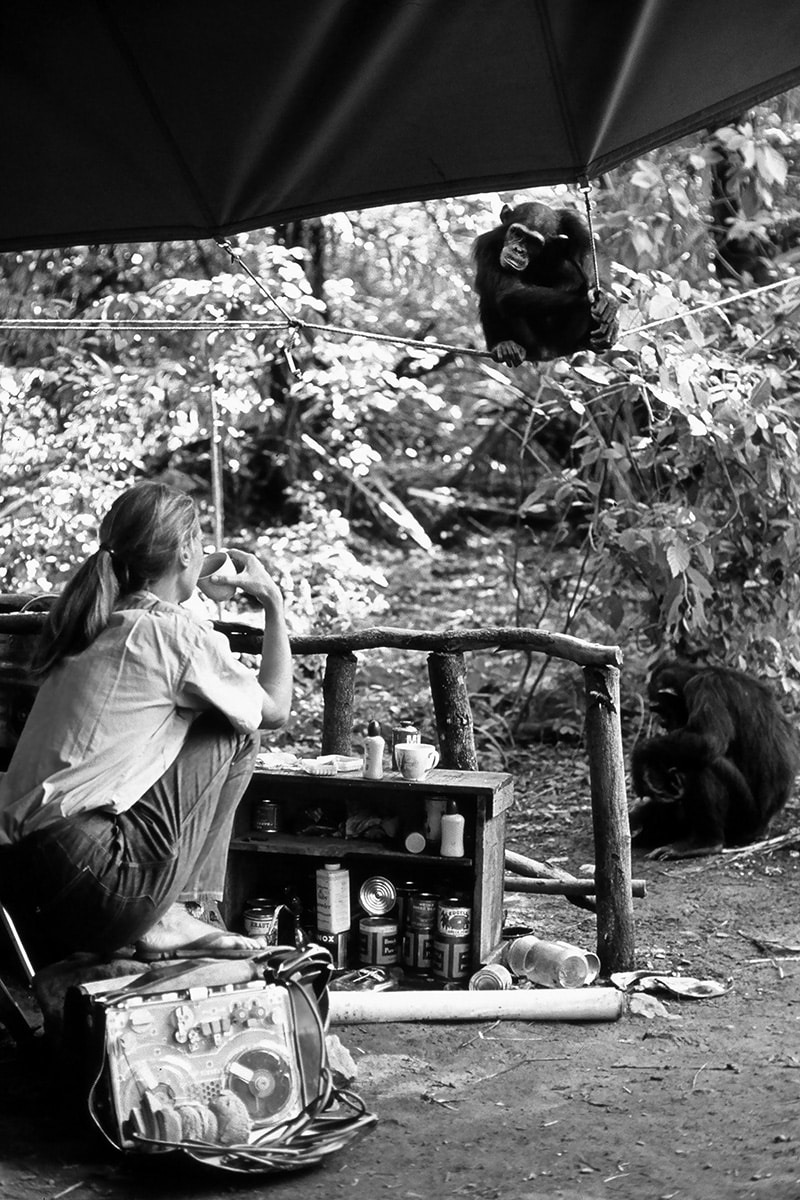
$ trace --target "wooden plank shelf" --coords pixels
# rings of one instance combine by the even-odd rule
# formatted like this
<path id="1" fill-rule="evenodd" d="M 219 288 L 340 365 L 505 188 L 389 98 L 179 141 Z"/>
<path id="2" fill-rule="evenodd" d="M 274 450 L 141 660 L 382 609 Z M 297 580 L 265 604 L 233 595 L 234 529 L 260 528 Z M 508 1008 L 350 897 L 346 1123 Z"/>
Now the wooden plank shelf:
<path id="1" fill-rule="evenodd" d="M 254 833 L 231 840 L 230 850 L 251 851 L 258 853 L 314 856 L 328 860 L 362 856 L 399 862 L 406 865 L 412 857 L 415 863 L 442 866 L 443 862 L 454 866 L 472 866 L 474 860 L 467 856 L 443 859 L 441 855 L 424 852 L 412 855 L 404 848 L 388 846 L 372 840 L 324 836 L 305 836 Z"/>

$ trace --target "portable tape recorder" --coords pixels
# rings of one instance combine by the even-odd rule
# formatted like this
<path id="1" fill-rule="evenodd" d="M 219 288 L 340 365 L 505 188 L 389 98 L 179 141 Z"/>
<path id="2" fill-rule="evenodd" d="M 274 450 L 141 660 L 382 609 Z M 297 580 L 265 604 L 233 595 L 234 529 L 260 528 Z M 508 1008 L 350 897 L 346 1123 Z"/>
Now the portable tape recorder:
<path id="1" fill-rule="evenodd" d="M 93 998 L 104 1011 L 105 1059 L 103 1078 L 120 1146 L 130 1148 L 142 1139 L 173 1143 L 244 1144 L 260 1130 L 294 1120 L 304 1109 L 303 1087 L 294 1039 L 294 1024 L 290 996 L 285 988 L 259 979 L 252 982 L 200 988 L 154 996 L 114 996 L 114 991 Z"/>

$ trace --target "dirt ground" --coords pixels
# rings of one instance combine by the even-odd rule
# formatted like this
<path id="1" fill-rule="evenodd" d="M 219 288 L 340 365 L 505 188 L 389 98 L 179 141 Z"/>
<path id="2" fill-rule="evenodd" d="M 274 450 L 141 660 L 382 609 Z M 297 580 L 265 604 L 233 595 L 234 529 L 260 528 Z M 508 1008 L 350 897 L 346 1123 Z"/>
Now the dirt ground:
<path id="1" fill-rule="evenodd" d="M 330 1200 L 351 1195 L 419 1200 L 434 1196 L 508 1200 L 611 1197 L 703 1200 L 769 1196 L 771 1200 L 800 1198 L 800 960 L 789 952 L 800 945 L 800 855 L 795 847 L 672 864 L 634 859 L 634 877 L 646 880 L 647 895 L 636 903 L 637 967 L 730 983 L 726 995 L 701 1001 L 661 998 L 670 1016 L 626 1016 L 608 1023 L 525 1022 L 346 1026 L 335 1031 L 358 1065 L 355 1087 L 378 1118 L 377 1126 L 359 1141 L 309 1172 L 243 1180 L 173 1159 L 123 1159 L 90 1137 L 57 1079 L 21 1055 L 0 1028 L 0 1200 L 172 1198 L 270 1194 L 278 1200 Z M 577 871 L 592 858 L 585 769 L 578 750 L 530 752 L 516 774 L 519 802 L 511 816 L 508 847 Z M 508 894 L 508 921 L 594 948 L 594 917 L 559 898 Z M 800 810 L 796 804 L 781 816 L 772 834 L 800 828 Z"/>

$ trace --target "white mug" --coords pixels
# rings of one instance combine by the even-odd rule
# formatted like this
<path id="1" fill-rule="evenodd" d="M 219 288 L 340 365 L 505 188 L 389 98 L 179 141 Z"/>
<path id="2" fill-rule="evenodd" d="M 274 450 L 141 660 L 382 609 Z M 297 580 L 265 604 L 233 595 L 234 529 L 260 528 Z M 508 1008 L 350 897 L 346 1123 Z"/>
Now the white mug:
<path id="1" fill-rule="evenodd" d="M 405 780 L 421 780 L 425 778 L 426 774 L 439 763 L 439 753 L 434 746 L 424 743 L 406 742 L 396 744 L 394 750 L 401 775 Z"/>
<path id="2" fill-rule="evenodd" d="M 220 576 L 235 580 L 237 573 L 237 569 L 233 561 L 225 551 L 218 551 L 206 556 L 201 567 L 197 583 L 198 589 L 211 599 L 218 602 L 229 599 L 233 594 L 236 588 L 236 583 L 211 582 L 209 577 Z"/>

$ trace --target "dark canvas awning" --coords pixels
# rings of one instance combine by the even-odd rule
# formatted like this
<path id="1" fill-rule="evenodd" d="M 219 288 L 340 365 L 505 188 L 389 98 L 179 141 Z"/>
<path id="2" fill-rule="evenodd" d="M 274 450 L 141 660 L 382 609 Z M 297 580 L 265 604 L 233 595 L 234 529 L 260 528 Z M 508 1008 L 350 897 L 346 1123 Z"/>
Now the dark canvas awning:
<path id="1" fill-rule="evenodd" d="M 524 187 L 594 176 L 637 154 L 735 114 L 800 82 L 800 0 L 349 0 L 22 0 L 2 6 L 0 250 L 108 242 L 220 236 L 307 216 L 404 201 Z"/>

